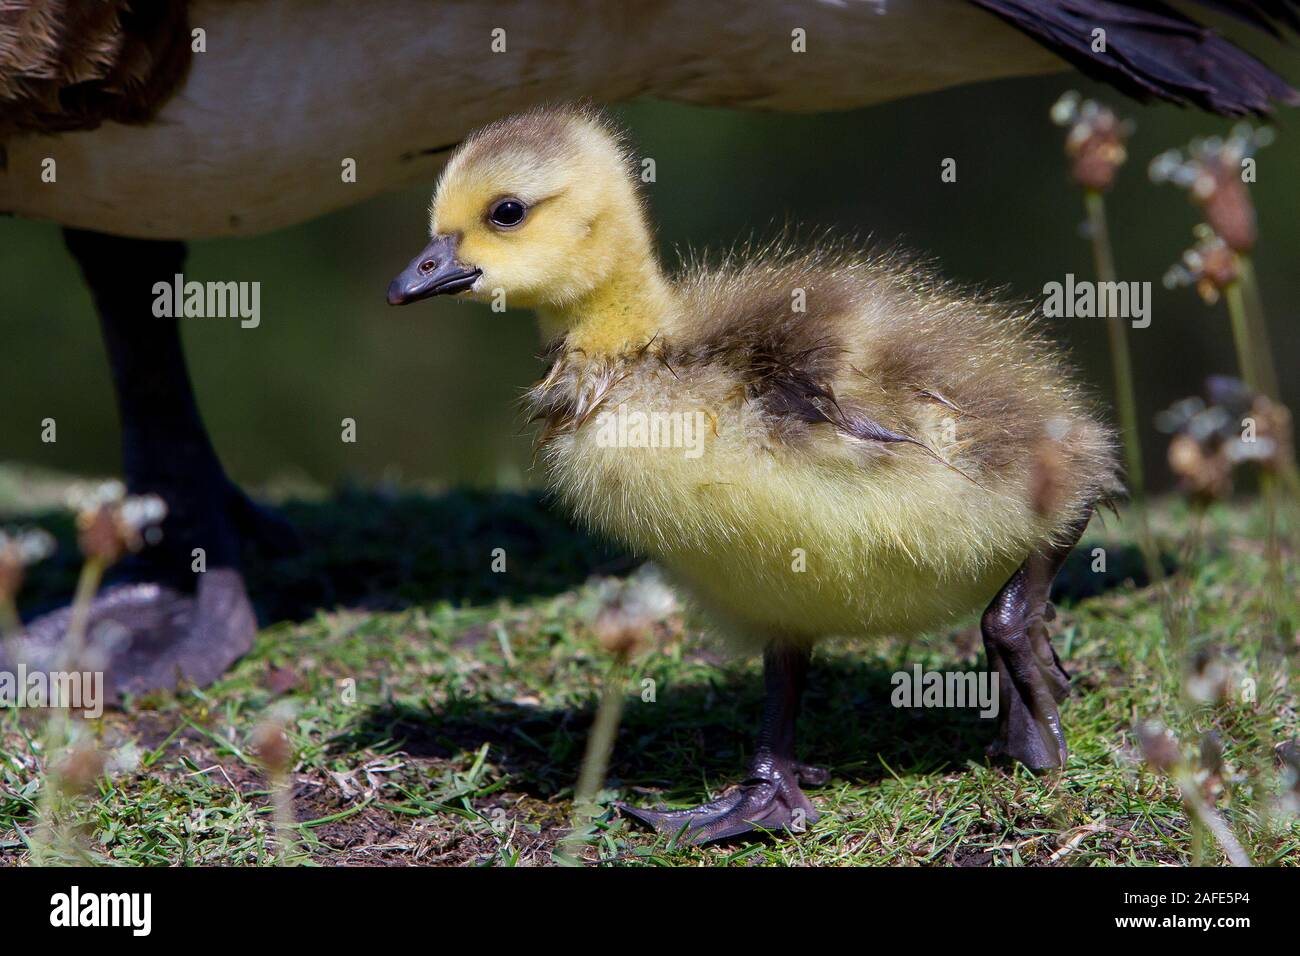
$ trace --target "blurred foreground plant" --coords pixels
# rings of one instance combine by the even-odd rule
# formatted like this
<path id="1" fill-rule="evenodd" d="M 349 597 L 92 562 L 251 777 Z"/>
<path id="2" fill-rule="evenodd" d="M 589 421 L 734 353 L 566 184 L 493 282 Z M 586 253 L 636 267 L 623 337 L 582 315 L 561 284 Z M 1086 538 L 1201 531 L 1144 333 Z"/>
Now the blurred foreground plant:
<path id="1" fill-rule="evenodd" d="M 1174 148 L 1158 155 L 1149 165 L 1149 177 L 1156 183 L 1168 182 L 1185 189 L 1205 218 L 1205 225 L 1233 255 L 1232 278 L 1221 286 L 1228 296 L 1243 379 L 1252 387 L 1272 398 L 1277 398 L 1277 380 L 1251 256 L 1258 239 L 1257 216 L 1246 185 L 1255 181 L 1255 154 L 1273 141 L 1273 130 L 1242 123 L 1234 127 L 1229 137 L 1209 137 L 1192 140 L 1185 153 Z"/>
<path id="2" fill-rule="evenodd" d="M 45 559 L 54 553 L 57 545 L 53 536 L 39 528 L 0 529 L 0 634 L 7 638 L 22 628 L 16 608 L 16 599 L 24 580 L 27 568 Z"/>
<path id="3" fill-rule="evenodd" d="M 250 744 L 267 776 L 278 864 L 289 865 L 300 861 L 300 848 L 295 834 L 296 826 L 292 801 L 293 786 L 291 773 L 294 763 L 294 750 L 286 732 L 291 714 L 286 706 L 276 705 L 253 730 Z"/>
<path id="4" fill-rule="evenodd" d="M 1207 452 L 1204 443 L 1181 428 L 1170 447 L 1170 460 L 1183 486 L 1202 496 L 1223 497 L 1231 490 L 1230 475 L 1237 457 L 1254 460 L 1260 467 L 1260 483 L 1266 507 L 1272 630 L 1286 625 L 1282 610 L 1287 584 L 1282 559 L 1280 518 L 1284 509 L 1290 516 L 1290 537 L 1300 536 L 1300 474 L 1295 463 L 1291 413 L 1279 399 L 1277 374 L 1250 254 L 1258 242 L 1257 215 L 1246 185 L 1256 180 L 1256 152 L 1273 141 L 1273 130 L 1240 123 L 1227 136 L 1196 139 L 1184 151 L 1168 149 L 1149 164 L 1149 177 L 1156 183 L 1170 182 L 1185 189 L 1206 220 L 1194 229 L 1198 242 L 1166 276 L 1166 285 L 1195 284 L 1203 299 L 1212 305 L 1222 293 L 1226 301 L 1242 380 L 1250 397 L 1232 425 L 1243 430 L 1240 440 L 1219 441 L 1217 450 Z M 1280 488 L 1290 493 L 1283 502 Z"/>
<path id="5" fill-rule="evenodd" d="M 1115 284 L 1117 275 L 1107 221 L 1104 193 L 1110 189 L 1119 169 L 1127 159 L 1126 142 L 1135 127 L 1130 120 L 1121 121 L 1112 110 L 1093 100 L 1083 100 L 1076 91 L 1068 91 L 1051 107 L 1051 121 L 1067 129 L 1065 152 L 1071 163 L 1071 178 L 1083 189 L 1088 229 L 1098 281 Z M 1151 535 L 1145 505 L 1145 489 L 1135 387 L 1127 334 L 1122 316 L 1107 313 L 1106 320 L 1115 389 L 1115 399 L 1124 451 L 1126 480 L 1148 579 L 1155 582 L 1164 575 Z"/>
<path id="6" fill-rule="evenodd" d="M 570 833 L 562 842 L 556 861 L 571 865 L 579 863 L 578 853 L 594 834 L 592 822 L 599 810 L 598 798 L 603 787 L 621 719 L 626 696 L 626 685 L 633 659 L 653 641 L 655 628 L 677 608 L 676 598 L 653 565 L 645 565 L 625 581 L 613 585 L 614 593 L 606 600 L 593 621 L 592 629 L 599 645 L 611 658 L 604 678 L 596 715 L 589 734 L 574 798 L 574 810 Z"/>
<path id="7" fill-rule="evenodd" d="M 1179 740 L 1171 730 L 1159 721 L 1149 720 L 1138 725 L 1136 733 L 1144 757 L 1148 763 L 1171 779 L 1177 788 L 1188 815 L 1200 832 L 1208 832 L 1234 867 L 1249 867 L 1253 865 L 1249 855 L 1214 805 L 1222 772 L 1222 746 L 1215 736 L 1208 734 L 1202 738 L 1199 762 L 1185 760 Z"/>
<path id="8" fill-rule="evenodd" d="M 1110 109 L 1093 100 L 1082 100 L 1076 91 L 1067 91 L 1051 108 L 1051 118 L 1054 123 L 1067 129 L 1065 152 L 1071 163 L 1071 178 L 1083 189 L 1088 220 L 1088 236 L 1092 245 L 1097 278 L 1103 282 L 1116 282 L 1116 271 L 1107 222 L 1104 195 L 1111 187 L 1119 169 L 1127 159 L 1126 141 L 1133 131 L 1132 121 L 1120 121 Z M 1116 401 L 1124 442 L 1128 482 L 1134 501 L 1140 501 L 1144 491 L 1132 366 L 1125 330 L 1120 316 L 1107 315 L 1107 325 L 1116 390 Z"/>
<path id="9" fill-rule="evenodd" d="M 76 512 L 77 539 L 84 559 L 60 652 L 50 664 L 50 687 L 55 687 L 54 675 L 63 672 L 81 676 L 103 665 L 86 655 L 86 631 L 92 604 L 105 570 L 125 555 L 158 538 L 158 526 L 166 515 L 166 506 L 159 496 L 127 496 L 123 484 L 114 481 L 73 490 L 67 501 Z M 74 809 L 77 800 L 93 792 L 103 772 L 104 759 L 87 721 L 73 719 L 72 701 L 52 698 L 43 702 L 49 712 L 37 746 L 46 769 L 35 830 L 28 840 L 31 861 L 38 864 L 99 862 L 79 842 Z M 10 606 L 21 578 L 21 565 L 0 561 L 0 587 Z M 52 549 L 36 535 L 27 552 L 33 557 Z M 21 645 L 15 641 L 6 656 L 16 663 L 23 664 Z"/>
<path id="10" fill-rule="evenodd" d="M 1212 376 L 1205 382 L 1205 397 L 1192 397 L 1181 400 L 1159 414 L 1156 420 L 1158 429 L 1172 436 L 1168 451 L 1169 466 L 1179 481 L 1180 490 L 1196 503 L 1203 505 L 1228 498 L 1232 492 L 1234 474 L 1241 466 L 1250 465 L 1266 473 L 1280 473 L 1294 457 L 1291 414 L 1287 407 L 1255 391 L 1239 380 L 1226 376 Z"/>
<path id="11" fill-rule="evenodd" d="M 157 539 L 158 527 L 166 516 L 167 507 L 157 495 L 127 496 L 125 488 L 120 482 L 110 481 L 92 487 L 76 489 L 69 495 L 69 503 L 75 511 L 79 545 L 84 561 L 79 577 L 65 639 L 64 655 L 66 666 L 71 667 L 77 663 L 85 647 L 86 628 L 92 603 L 105 571 L 128 553 L 133 553 Z"/>

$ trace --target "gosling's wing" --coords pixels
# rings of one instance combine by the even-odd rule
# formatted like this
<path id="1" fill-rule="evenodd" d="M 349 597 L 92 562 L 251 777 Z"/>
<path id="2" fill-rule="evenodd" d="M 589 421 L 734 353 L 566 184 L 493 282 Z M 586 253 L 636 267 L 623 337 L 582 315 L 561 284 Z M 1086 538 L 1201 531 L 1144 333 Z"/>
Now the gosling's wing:
<path id="1" fill-rule="evenodd" d="M 866 252 L 824 235 L 815 247 L 801 249 L 785 240 L 735 251 L 720 268 L 690 261 L 677 278 L 677 291 L 689 325 L 663 340 L 658 354 L 675 377 L 692 369 L 711 380 L 708 391 L 724 402 L 740 399 L 763 419 L 768 447 L 784 447 L 839 472 L 849 462 L 876 469 L 883 458 L 896 459 L 907 467 L 926 460 L 986 491 L 1022 495 L 1043 439 L 1067 435 L 1060 451 L 1068 500 L 1074 504 L 1097 500 L 1115 486 L 1115 463 L 1108 431 L 1093 418 L 1089 404 L 1060 350 L 1039 332 L 1031 314 L 998 298 L 946 283 L 904 254 Z M 798 292 L 799 309 L 792 308 L 792 292 Z"/>
<path id="2" fill-rule="evenodd" d="M 1229 115 L 1270 113 L 1274 103 L 1300 105 L 1300 94 L 1270 68 L 1211 29 L 1156 0 L 970 0 L 1045 45 L 1086 75 L 1107 83 L 1140 100 L 1155 98 Z M 1220 10 L 1276 36 L 1282 28 L 1300 32 L 1300 6 L 1293 0 L 1201 0 L 1202 5 Z M 1105 51 L 1098 50 L 1096 30 L 1105 30 Z"/>

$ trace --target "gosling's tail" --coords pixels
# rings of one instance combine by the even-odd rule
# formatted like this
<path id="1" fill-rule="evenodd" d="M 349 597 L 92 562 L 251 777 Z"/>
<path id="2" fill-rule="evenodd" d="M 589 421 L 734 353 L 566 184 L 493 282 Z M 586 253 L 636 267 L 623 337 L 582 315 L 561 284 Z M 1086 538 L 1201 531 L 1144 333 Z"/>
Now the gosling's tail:
<path id="1" fill-rule="evenodd" d="M 1275 103 L 1300 106 L 1300 94 L 1266 65 L 1209 28 L 1158 0 L 971 0 L 1040 42 L 1084 73 L 1140 100 L 1159 99 L 1227 115 L 1270 114 Z M 1300 4 L 1295 0 L 1200 0 L 1202 5 L 1216 9 L 1278 38 L 1283 30 L 1300 31 Z"/>

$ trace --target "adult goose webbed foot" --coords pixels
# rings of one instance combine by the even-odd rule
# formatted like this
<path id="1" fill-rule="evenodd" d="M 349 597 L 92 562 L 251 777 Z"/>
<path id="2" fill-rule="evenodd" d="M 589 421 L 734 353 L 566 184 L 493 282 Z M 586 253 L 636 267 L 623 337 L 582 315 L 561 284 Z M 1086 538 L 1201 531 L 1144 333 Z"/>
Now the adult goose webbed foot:
<path id="1" fill-rule="evenodd" d="M 240 569 L 241 551 L 248 543 L 269 554 L 295 551 L 299 540 L 286 521 L 253 501 L 226 476 L 201 420 L 183 357 L 178 320 L 153 314 L 154 286 L 182 271 L 186 250 L 179 242 L 129 239 L 69 229 L 64 237 L 92 292 L 112 370 L 122 428 L 123 473 L 129 493 L 158 495 L 168 507 L 158 541 L 111 570 L 109 581 L 92 603 L 85 633 L 91 657 L 103 671 L 109 703 L 125 694 L 175 688 L 181 682 L 204 685 L 214 680 L 251 647 L 257 624 Z M 48 670 L 58 663 L 71 611 L 66 607 L 35 617 L 11 645 L 29 669 Z"/>

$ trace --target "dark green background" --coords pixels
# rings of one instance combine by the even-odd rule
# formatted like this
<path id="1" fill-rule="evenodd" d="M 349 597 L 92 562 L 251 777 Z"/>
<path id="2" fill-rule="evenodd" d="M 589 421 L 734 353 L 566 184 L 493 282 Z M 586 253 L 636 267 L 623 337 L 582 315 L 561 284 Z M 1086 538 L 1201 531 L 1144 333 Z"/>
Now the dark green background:
<path id="1" fill-rule="evenodd" d="M 806 116 L 742 113 L 639 101 L 620 110 L 643 154 L 655 157 L 659 178 L 649 191 L 664 253 L 672 261 L 674 247 L 719 247 L 756 231 L 768 235 L 786 221 L 850 230 L 932 255 L 946 275 L 1028 299 L 1069 272 L 1092 278 L 1090 249 L 1080 234 L 1081 196 L 1066 179 L 1061 130 L 1048 123 L 1047 110 L 1060 92 L 1073 86 L 1106 99 L 1138 122 L 1130 159 L 1108 204 L 1121 279 L 1154 282 L 1153 326 L 1131 333 L 1144 423 L 1164 404 L 1197 390 L 1204 375 L 1236 368 L 1224 307 L 1206 308 L 1191 290 L 1165 291 L 1160 277 L 1189 243 L 1196 214 L 1180 190 L 1148 182 L 1145 165 L 1154 154 L 1198 135 L 1227 132 L 1230 121 L 1164 106 L 1142 107 L 1069 75 L 979 85 L 849 113 Z M 230 473 L 243 482 L 299 487 L 381 479 L 515 486 L 536 480 L 514 401 L 538 372 L 536 331 L 528 314 L 439 301 L 397 311 L 383 303 L 387 282 L 423 244 L 429 188 L 421 186 L 281 232 L 252 239 L 194 242 L 186 278 L 262 281 L 262 327 L 246 331 L 230 320 L 190 319 L 183 326 L 201 405 Z M 80 473 L 110 473 L 118 469 L 117 426 L 109 381 L 90 301 L 54 224 L 0 221 L 0 386 L 4 400 L 0 458 Z M 1262 237 L 1257 259 L 1278 367 L 1290 405 L 1297 399 L 1300 206 L 1300 139 L 1293 110 L 1259 160 L 1256 197 Z M 1056 335 L 1069 344 L 1088 381 L 1109 404 L 1110 379 L 1102 320 L 1057 320 Z M 1161 442 L 1148 426 L 1145 436 L 1156 483 L 1166 482 Z M 40 443 L 40 420 L 52 416 L 60 423 L 57 445 Z M 342 444 L 339 423 L 346 416 L 358 420 L 359 443 Z M 940 162 L 947 156 L 958 160 L 958 183 L 940 183 Z"/>

